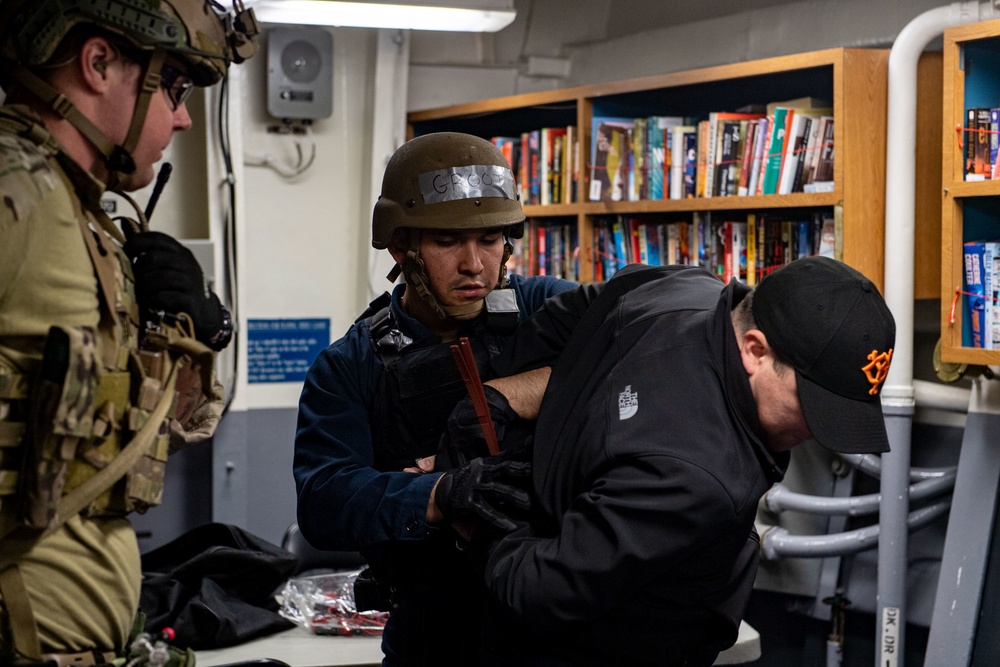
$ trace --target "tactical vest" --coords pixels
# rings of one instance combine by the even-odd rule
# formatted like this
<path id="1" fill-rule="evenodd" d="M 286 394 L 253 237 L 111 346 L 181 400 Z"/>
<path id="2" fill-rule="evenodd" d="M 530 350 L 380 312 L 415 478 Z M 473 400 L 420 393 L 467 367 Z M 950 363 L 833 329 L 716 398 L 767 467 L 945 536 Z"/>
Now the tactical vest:
<path id="1" fill-rule="evenodd" d="M 372 344 L 383 363 L 383 371 L 378 380 L 370 427 L 372 432 L 376 469 L 384 471 L 400 470 L 413 466 L 416 459 L 436 454 L 440 438 L 446 427 L 448 418 L 457 403 L 468 394 L 450 351 L 450 342 L 420 347 L 399 331 L 388 303 L 388 293 L 373 301 L 367 312 L 359 318 L 367 321 Z M 501 352 L 501 338 L 487 331 L 479 317 L 465 334 L 469 337 L 481 378 L 485 380 L 491 378 L 489 362 Z"/>
<path id="2" fill-rule="evenodd" d="M 18 565 L 22 555 L 76 514 L 92 517 L 121 516 L 133 511 L 143 512 L 160 502 L 169 443 L 169 424 L 177 402 L 176 375 L 188 360 L 197 360 L 204 388 L 212 387 L 213 353 L 188 333 L 169 327 L 145 325 L 140 348 L 140 319 L 134 296 L 132 266 L 119 244 L 125 240 L 99 206 L 95 183 L 69 158 L 40 124 L 7 109 L 0 110 L 0 133 L 25 137 L 40 150 L 34 169 L 46 171 L 38 177 L 58 178 L 68 194 L 97 281 L 99 318 L 97 327 L 50 328 L 40 363 L 22 369 L 0 355 L 0 586 L 10 643 L 21 657 L 39 660 L 41 649 L 31 605 Z M 8 196 L 3 203 L 15 211 L 17 202 Z M 89 193 L 89 205 L 85 208 L 78 193 Z"/>
<path id="3" fill-rule="evenodd" d="M 52 328 L 47 337 L 43 359 L 37 371 L 29 376 L 0 358 L 0 539 L 19 528 L 40 533 L 58 521 L 56 511 L 59 500 L 86 485 L 101 470 L 107 468 L 147 422 L 161 403 L 173 402 L 176 355 L 166 350 L 165 340 L 160 350 L 139 350 L 139 320 L 129 260 L 113 237 L 119 234 L 104 211 L 84 209 L 76 195 L 77 183 L 58 161 L 68 158 L 43 128 L 22 117 L 4 113 L 0 118 L 0 132 L 21 135 L 39 146 L 70 195 L 99 286 L 100 320 L 96 330 L 85 327 L 70 329 Z M 160 502 L 169 440 L 168 424 L 174 408 L 167 404 L 153 438 L 125 475 L 110 488 L 104 489 L 80 510 L 87 516 L 121 515 L 133 511 L 142 512 Z"/>

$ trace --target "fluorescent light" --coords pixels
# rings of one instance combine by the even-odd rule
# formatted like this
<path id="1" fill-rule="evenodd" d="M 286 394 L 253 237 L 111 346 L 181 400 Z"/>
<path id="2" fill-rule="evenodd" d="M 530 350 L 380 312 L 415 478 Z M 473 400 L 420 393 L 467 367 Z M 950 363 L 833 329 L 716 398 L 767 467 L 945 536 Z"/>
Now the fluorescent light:
<path id="1" fill-rule="evenodd" d="M 420 30 L 480 32 L 495 32 L 507 26 L 514 20 L 516 13 L 513 9 L 492 9 L 410 5 L 406 4 L 385 4 L 369 2 L 345 2 L 334 0 L 261 0 L 251 4 L 259 21 L 267 23 L 356 27 L 389 28 Z"/>

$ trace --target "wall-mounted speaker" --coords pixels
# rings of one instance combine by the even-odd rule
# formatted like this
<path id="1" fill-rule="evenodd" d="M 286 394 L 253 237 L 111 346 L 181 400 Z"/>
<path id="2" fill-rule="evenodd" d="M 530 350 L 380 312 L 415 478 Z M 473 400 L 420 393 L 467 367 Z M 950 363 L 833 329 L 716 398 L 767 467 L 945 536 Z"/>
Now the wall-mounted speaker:
<path id="1" fill-rule="evenodd" d="M 319 28 L 290 27 L 286 28 L 271 28 L 268 32 L 268 112 L 274 117 L 284 119 L 316 119 L 329 117 L 332 113 L 332 36 L 328 31 Z"/>

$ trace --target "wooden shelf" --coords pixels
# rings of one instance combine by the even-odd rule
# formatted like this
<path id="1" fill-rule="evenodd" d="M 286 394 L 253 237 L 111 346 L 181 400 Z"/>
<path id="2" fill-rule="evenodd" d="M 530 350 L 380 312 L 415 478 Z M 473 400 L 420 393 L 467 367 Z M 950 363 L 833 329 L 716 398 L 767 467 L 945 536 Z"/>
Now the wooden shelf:
<path id="1" fill-rule="evenodd" d="M 960 181 L 954 182 L 944 188 L 944 192 L 945 196 L 958 199 L 963 199 L 977 197 L 991 197 L 1000 196 L 1000 180 L 990 180 L 992 181 L 972 182 Z"/>
<path id="2" fill-rule="evenodd" d="M 963 243 L 973 240 L 1000 240 L 1000 181 L 964 181 L 964 150 L 958 135 L 966 125 L 966 111 L 971 108 L 1000 106 L 1000 21 L 993 20 L 945 30 L 943 56 L 942 154 L 941 279 L 941 357 L 944 362 L 978 365 L 1000 365 L 1000 350 L 987 350 L 963 346 L 963 302 L 958 292 L 963 286 Z"/>
<path id="3" fill-rule="evenodd" d="M 596 116 L 640 117 L 660 114 L 706 119 L 709 113 L 807 96 L 830 101 L 836 121 L 835 136 L 834 190 L 827 193 L 608 202 L 589 202 L 589 168 L 583 167 L 576 194 L 578 203 L 523 207 L 529 220 L 542 223 L 553 218 L 575 218 L 580 245 L 580 280 L 590 280 L 593 275 L 591 239 L 594 219 L 601 215 L 666 214 L 720 211 L 764 212 L 796 209 L 817 211 L 834 209 L 840 221 L 838 244 L 841 259 L 862 271 L 882 288 L 884 267 L 885 143 L 888 51 L 875 49 L 836 48 L 813 52 L 539 93 L 525 94 L 410 113 L 408 117 L 410 136 L 439 131 L 461 131 L 483 137 L 512 136 L 546 127 L 576 125 L 584 158 L 590 156 L 592 118 Z M 936 135 L 941 123 L 935 112 L 931 130 L 920 135 L 930 137 L 931 150 L 921 155 L 918 145 L 918 160 L 932 160 L 931 203 L 920 208 L 933 211 L 931 228 L 939 231 L 940 188 L 937 182 L 940 142 Z M 940 90 L 940 60 L 930 79 L 939 83 L 931 92 L 936 101 Z M 937 273 L 925 290 L 927 296 L 938 296 Z M 939 244 L 935 241 L 929 254 L 935 265 Z"/>

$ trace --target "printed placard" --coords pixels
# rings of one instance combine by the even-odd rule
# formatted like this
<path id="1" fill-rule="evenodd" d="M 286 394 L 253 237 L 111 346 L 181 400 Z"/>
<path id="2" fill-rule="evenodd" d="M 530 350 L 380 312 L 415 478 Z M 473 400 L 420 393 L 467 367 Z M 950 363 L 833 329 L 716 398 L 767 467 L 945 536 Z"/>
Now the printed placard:
<path id="1" fill-rule="evenodd" d="M 301 319 L 253 319 L 248 321 L 248 383 L 262 383 L 303 382 L 310 366 L 318 354 L 330 344 L 330 320 L 321 318 Z"/>

